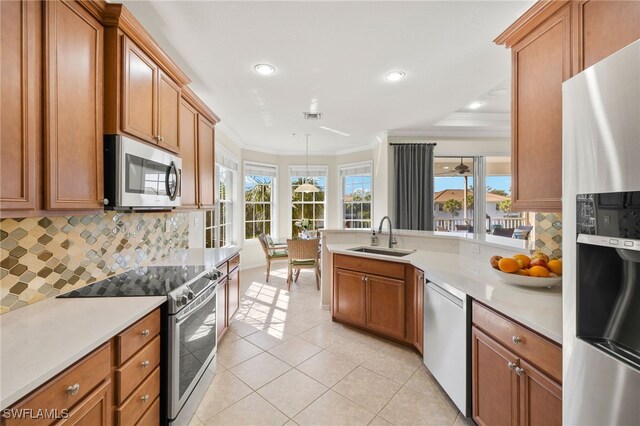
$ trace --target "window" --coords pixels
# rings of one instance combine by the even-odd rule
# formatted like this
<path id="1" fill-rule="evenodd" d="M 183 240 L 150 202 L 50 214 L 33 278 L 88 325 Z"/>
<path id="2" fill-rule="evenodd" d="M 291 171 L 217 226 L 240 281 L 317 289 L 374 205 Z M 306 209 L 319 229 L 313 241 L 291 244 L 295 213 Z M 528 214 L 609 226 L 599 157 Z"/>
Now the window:
<path id="1" fill-rule="evenodd" d="M 308 223 L 308 229 L 315 229 L 324 228 L 325 218 L 325 208 L 327 177 L 327 166 L 311 166 L 307 167 L 297 166 L 290 166 L 290 173 L 291 201 L 291 223 L 292 235 L 295 236 L 302 231 L 302 227 L 298 225 L 304 218 Z M 319 190 L 318 192 L 295 192 L 296 188 L 305 182 L 315 185 Z"/>
<path id="2" fill-rule="evenodd" d="M 347 165 L 340 167 L 340 171 L 342 203 L 342 222 L 343 228 L 360 229 L 371 229 L 372 195 L 372 166 L 371 162 L 357 164 Z"/>
<path id="3" fill-rule="evenodd" d="M 465 232 L 473 229 L 473 221 L 474 199 L 473 193 L 474 187 L 474 157 L 434 157 L 434 230 L 450 232 Z"/>
<path id="4" fill-rule="evenodd" d="M 205 248 L 211 248 L 224 247 L 233 244 L 234 239 L 233 230 L 233 219 L 234 187 L 238 165 L 237 161 L 223 149 L 219 148 L 216 154 L 216 168 L 215 191 L 217 195 L 214 209 L 205 212 Z"/>
<path id="5" fill-rule="evenodd" d="M 277 173 L 277 168 L 273 166 L 254 163 L 245 163 L 245 182 L 244 186 L 245 202 L 245 239 L 249 240 L 257 238 L 262 233 L 270 235 L 275 233 L 273 225 L 273 215 L 275 199 L 275 181 Z"/>

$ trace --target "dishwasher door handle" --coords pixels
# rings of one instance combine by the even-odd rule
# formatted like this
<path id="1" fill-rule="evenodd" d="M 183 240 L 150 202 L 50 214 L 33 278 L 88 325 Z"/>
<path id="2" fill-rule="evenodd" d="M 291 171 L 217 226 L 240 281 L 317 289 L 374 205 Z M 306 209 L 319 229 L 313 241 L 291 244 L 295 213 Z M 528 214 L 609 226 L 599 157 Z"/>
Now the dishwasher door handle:
<path id="1" fill-rule="evenodd" d="M 461 308 L 464 308 L 464 301 L 456 296 L 450 293 L 439 286 L 431 282 L 426 282 L 426 286 L 428 287 L 455 304 Z"/>

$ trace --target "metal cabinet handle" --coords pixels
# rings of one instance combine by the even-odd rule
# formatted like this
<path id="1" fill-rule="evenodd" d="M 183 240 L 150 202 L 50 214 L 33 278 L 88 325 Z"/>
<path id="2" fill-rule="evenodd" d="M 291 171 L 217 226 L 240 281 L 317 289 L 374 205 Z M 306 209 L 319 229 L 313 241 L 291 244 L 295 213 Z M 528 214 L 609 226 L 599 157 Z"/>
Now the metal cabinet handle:
<path id="1" fill-rule="evenodd" d="M 140 364 L 143 369 L 146 368 L 148 368 L 150 364 L 149 360 L 144 360 L 146 361 L 141 362 L 141 364 Z"/>
<path id="2" fill-rule="evenodd" d="M 103 205 L 108 205 L 109 201 L 108 198 L 104 198 L 103 201 L 102 199 Z"/>
<path id="3" fill-rule="evenodd" d="M 66 392 L 68 395 L 73 396 L 74 396 L 79 392 L 80 386 L 78 383 L 76 383 L 72 385 L 68 387 L 67 386 Z"/>
<path id="4" fill-rule="evenodd" d="M 516 370 L 516 364 L 512 362 L 508 362 L 508 368 L 513 371 L 515 368 Z"/>
<path id="5" fill-rule="evenodd" d="M 518 376 L 523 376 L 521 375 L 525 373 L 525 370 L 519 367 L 517 367 L 516 366 L 515 371 Z"/>
<path id="6" fill-rule="evenodd" d="M 149 329 L 144 329 L 146 330 L 143 330 L 140 334 L 144 337 L 148 337 L 150 333 Z"/>
<path id="7" fill-rule="evenodd" d="M 142 395 L 141 400 L 144 404 L 145 403 L 149 400 L 149 395 L 147 394 L 143 396 Z"/>
<path id="8" fill-rule="evenodd" d="M 518 336 L 514 336 L 516 335 L 512 336 L 512 340 L 514 344 L 518 344 L 522 342 L 522 339 Z"/>

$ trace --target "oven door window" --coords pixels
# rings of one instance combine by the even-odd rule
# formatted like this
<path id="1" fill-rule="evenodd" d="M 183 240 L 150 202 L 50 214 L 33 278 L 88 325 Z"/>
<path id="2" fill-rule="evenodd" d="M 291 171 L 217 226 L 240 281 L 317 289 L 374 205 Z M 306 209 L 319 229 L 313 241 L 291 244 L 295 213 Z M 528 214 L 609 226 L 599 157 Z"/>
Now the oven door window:
<path id="1" fill-rule="evenodd" d="M 127 193 L 167 196 L 167 176 L 170 166 L 159 163 L 130 154 L 126 154 L 126 164 L 125 189 Z M 175 187 L 175 177 L 171 174 L 172 183 Z"/>
<path id="2" fill-rule="evenodd" d="M 178 370 L 179 396 L 179 400 L 182 401 L 189 387 L 193 381 L 198 379 L 200 371 L 210 359 L 216 347 L 216 296 L 214 291 L 213 297 L 204 305 L 190 314 L 178 324 L 179 329 L 178 333 L 179 337 L 179 366 Z"/>

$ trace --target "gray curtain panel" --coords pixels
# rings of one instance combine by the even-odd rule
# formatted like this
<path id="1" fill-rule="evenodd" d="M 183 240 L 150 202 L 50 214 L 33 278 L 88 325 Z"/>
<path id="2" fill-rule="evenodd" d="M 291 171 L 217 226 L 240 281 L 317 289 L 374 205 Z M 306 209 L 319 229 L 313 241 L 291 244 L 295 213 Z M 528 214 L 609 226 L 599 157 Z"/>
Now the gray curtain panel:
<path id="1" fill-rule="evenodd" d="M 434 186 L 433 168 L 434 158 L 433 152 L 436 144 L 413 143 L 415 144 L 393 144 L 394 158 L 394 209 L 395 227 L 399 229 L 422 230 L 433 230 Z"/>

